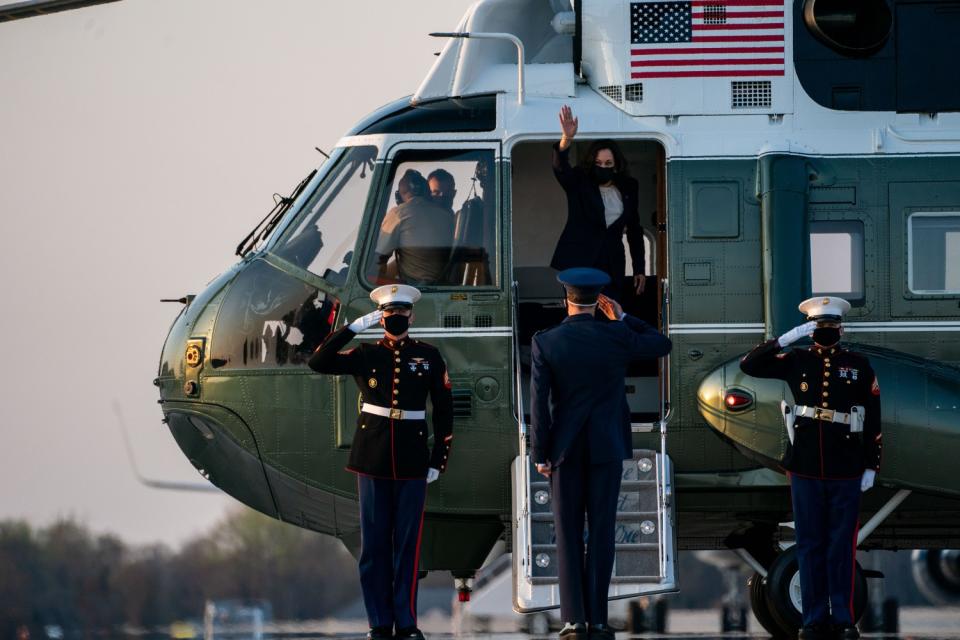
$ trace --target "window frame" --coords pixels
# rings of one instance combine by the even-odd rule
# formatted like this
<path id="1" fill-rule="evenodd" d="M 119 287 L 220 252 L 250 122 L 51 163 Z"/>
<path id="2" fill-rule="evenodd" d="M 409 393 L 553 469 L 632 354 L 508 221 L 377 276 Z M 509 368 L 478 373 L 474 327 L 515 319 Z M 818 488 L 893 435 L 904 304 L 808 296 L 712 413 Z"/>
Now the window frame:
<path id="1" fill-rule="evenodd" d="M 374 149 L 372 157 L 373 166 L 367 170 L 371 181 L 366 192 L 355 233 L 353 248 L 355 256 L 349 267 L 347 278 L 347 284 L 350 278 L 349 271 L 353 269 L 359 241 L 363 232 L 364 220 L 372 199 L 378 195 L 377 171 L 379 167 L 380 146 L 368 142 L 363 144 L 351 145 L 334 148 L 330 158 L 320 168 L 311 183 L 301 194 L 291 208 L 292 211 L 271 235 L 270 242 L 264 249 L 269 260 L 281 263 L 287 268 L 308 275 L 307 280 L 313 283 L 319 282 L 325 290 L 342 290 L 348 285 L 331 282 L 325 279 L 323 274 L 317 274 L 306 266 L 301 266 L 285 258 L 279 251 L 291 240 L 287 235 L 296 230 L 298 226 L 311 213 L 304 209 L 328 182 L 337 178 L 344 162 L 352 150 L 367 147 Z M 321 197 L 329 195 L 326 190 Z M 338 192 L 333 198 L 340 197 Z"/>
<path id="2" fill-rule="evenodd" d="M 906 247 L 907 279 L 906 286 L 908 294 L 919 296 L 955 297 L 960 295 L 960 289 L 952 290 L 936 290 L 914 289 L 913 232 L 912 220 L 916 217 L 941 218 L 951 217 L 960 219 L 960 209 L 951 211 L 927 211 L 921 210 L 908 212 L 905 219 L 907 240 Z"/>
<path id="3" fill-rule="evenodd" d="M 376 241 L 383 218 L 393 205 L 394 192 L 392 188 L 396 176 L 395 163 L 398 155 L 413 152 L 452 152 L 490 151 L 493 155 L 496 194 L 494 212 L 494 234 L 495 244 L 490 266 L 495 284 L 471 286 L 448 284 L 416 285 L 422 293 L 439 292 L 503 292 L 505 287 L 503 262 L 505 241 L 503 237 L 503 195 L 504 187 L 501 172 L 502 161 L 500 140 L 465 140 L 460 142 L 448 141 L 406 141 L 396 143 L 389 147 L 382 161 L 382 176 L 376 190 L 376 199 L 368 203 L 370 218 L 363 243 L 357 281 L 367 293 L 380 285 L 370 280 L 368 269 L 376 249 Z"/>
<path id="4" fill-rule="evenodd" d="M 811 220 L 808 224 L 807 234 L 808 250 L 808 272 L 810 276 L 810 293 L 811 297 L 828 296 L 841 297 L 847 300 L 853 306 L 865 306 L 868 286 L 867 279 L 867 227 L 861 219 L 840 219 L 824 220 Z M 818 291 L 814 290 L 813 273 L 813 243 L 812 236 L 816 234 L 821 235 L 841 234 L 846 233 L 855 239 L 859 236 L 859 243 L 853 242 L 851 254 L 851 287 L 859 286 L 859 291 L 842 292 L 838 291 Z M 824 231 L 825 228 L 832 228 L 836 231 Z M 858 262 L 859 272 L 855 271 Z"/>

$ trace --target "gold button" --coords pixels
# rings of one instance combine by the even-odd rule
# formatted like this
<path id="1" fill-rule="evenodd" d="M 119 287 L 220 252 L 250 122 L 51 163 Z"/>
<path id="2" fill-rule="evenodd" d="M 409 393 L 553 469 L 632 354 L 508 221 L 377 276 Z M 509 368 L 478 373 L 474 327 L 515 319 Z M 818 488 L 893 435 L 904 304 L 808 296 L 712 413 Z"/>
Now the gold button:
<path id="1" fill-rule="evenodd" d="M 828 387 L 829 385 L 829 381 L 824 380 L 823 385 L 824 387 Z"/>
<path id="2" fill-rule="evenodd" d="M 400 358 L 396 358 L 395 361 L 398 365 L 401 361 Z"/>
<path id="3" fill-rule="evenodd" d="M 421 436 L 425 434 L 421 431 L 420 433 L 419 431 L 419 435 L 421 435 Z"/>
<path id="4" fill-rule="evenodd" d="M 365 429 L 365 425 L 361 425 L 361 429 Z"/>
<path id="5" fill-rule="evenodd" d="M 394 354 L 398 356 L 400 355 L 400 351 L 396 350 L 398 351 L 394 351 Z"/>
<path id="6" fill-rule="evenodd" d="M 830 359 L 828 358 L 824 358 L 824 362 L 826 363 L 829 363 L 830 361 Z"/>
<path id="7" fill-rule="evenodd" d="M 830 376 L 830 372 L 829 371 L 825 371 L 824 374 L 825 377 L 829 377 Z"/>
<path id="8" fill-rule="evenodd" d="M 399 379 L 398 378 L 394 378 L 394 383 L 399 383 Z"/>
<path id="9" fill-rule="evenodd" d="M 826 408 L 828 407 L 828 403 L 827 402 L 823 402 L 822 405 L 822 407 Z"/>
<path id="10" fill-rule="evenodd" d="M 822 394 L 823 397 L 827 397 L 829 395 L 827 391 L 823 391 Z"/>
<path id="11" fill-rule="evenodd" d="M 398 404 L 398 400 L 394 399 L 392 403 L 393 405 L 397 405 Z"/>
<path id="12" fill-rule="evenodd" d="M 396 389 L 394 389 L 393 392 L 394 395 L 396 395 L 400 392 Z"/>
<path id="13" fill-rule="evenodd" d="M 400 368 L 395 368 L 395 373 L 399 373 L 400 372 Z"/>

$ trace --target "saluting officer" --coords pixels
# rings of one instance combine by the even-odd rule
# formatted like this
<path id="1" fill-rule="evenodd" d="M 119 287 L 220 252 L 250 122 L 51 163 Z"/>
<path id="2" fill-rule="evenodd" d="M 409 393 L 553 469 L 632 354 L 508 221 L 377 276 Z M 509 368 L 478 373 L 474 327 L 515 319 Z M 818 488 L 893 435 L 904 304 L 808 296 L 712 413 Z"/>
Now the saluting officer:
<path id="1" fill-rule="evenodd" d="M 880 386 L 867 358 L 838 345 L 843 332 L 841 321 L 851 304 L 838 297 L 822 297 L 807 299 L 798 306 L 810 321 L 793 329 L 777 339 L 762 343 L 741 360 L 741 371 L 754 377 L 782 379 L 789 384 L 797 405 L 784 408 L 790 439 L 782 464 L 790 479 L 803 608 L 802 640 L 834 638 L 854 639 L 860 637 L 853 620 L 852 593 L 860 494 L 872 487 L 880 464 L 881 450 Z M 811 335 L 815 344 L 809 348 L 780 351 L 791 343 Z"/>
<path id="2" fill-rule="evenodd" d="M 575 268 L 562 271 L 557 278 L 564 286 L 568 317 L 561 324 L 533 336 L 531 387 L 532 456 L 539 472 L 550 478 L 559 569 L 561 617 L 565 624 L 559 635 L 563 640 L 601 640 L 614 638 L 607 619 L 607 598 L 614 562 L 616 516 L 623 460 L 632 458 L 631 421 L 625 390 L 626 365 L 637 360 L 663 356 L 670 352 L 671 341 L 642 320 L 625 314 L 617 302 L 599 293 L 610 281 L 610 275 L 593 268 Z M 589 535 L 584 555 L 584 515 L 588 519 Z M 598 321 L 593 317 L 598 307 L 611 322 Z"/>
<path id="3" fill-rule="evenodd" d="M 354 376 L 361 391 L 362 402 L 347 468 L 358 475 L 361 533 L 360 578 L 370 629 L 367 637 L 373 640 L 396 638 L 424 639 L 417 625 L 416 605 L 418 564 L 427 484 L 436 480 L 446 468 L 451 447 L 453 418 L 451 384 L 444 360 L 437 348 L 409 337 L 408 330 L 414 319 L 413 304 L 422 296 L 416 288 L 406 285 L 388 285 L 376 288 L 369 295 L 378 308 L 334 333 L 313 353 L 308 366 L 321 373 Z M 379 322 L 386 334 L 374 344 L 364 343 L 343 353 L 339 351 L 356 335 Z M 425 405 L 429 393 L 433 408 L 433 449 L 429 450 Z"/>

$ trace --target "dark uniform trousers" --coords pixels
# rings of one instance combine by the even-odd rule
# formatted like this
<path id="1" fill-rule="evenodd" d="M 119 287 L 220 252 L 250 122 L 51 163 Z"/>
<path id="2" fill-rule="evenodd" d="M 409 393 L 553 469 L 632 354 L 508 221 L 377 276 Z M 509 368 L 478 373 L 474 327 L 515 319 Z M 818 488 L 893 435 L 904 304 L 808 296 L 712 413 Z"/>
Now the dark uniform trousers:
<path id="1" fill-rule="evenodd" d="M 615 557 L 615 535 L 616 515 L 623 467 L 621 461 L 592 464 L 587 449 L 587 437 L 580 436 L 563 461 L 551 474 L 551 485 L 560 582 L 567 587 L 561 590 L 561 613 L 563 621 L 588 621 L 593 624 L 607 624 L 607 598 Z M 587 539 L 584 543 L 584 511 L 587 519 Z"/>
<path id="2" fill-rule="evenodd" d="M 641 320 L 626 315 L 622 322 L 602 322 L 585 313 L 567 317 L 560 325 L 534 335 L 531 356 L 531 453 L 534 463 L 552 463 L 551 489 L 559 568 L 562 621 L 606 624 L 608 591 L 614 562 L 616 515 L 623 461 L 632 457 L 630 418 L 624 385 L 627 366 L 636 361 L 664 356 L 671 350 L 670 340 Z M 588 538 L 584 555 L 584 515 L 588 521 Z"/>
<path id="3" fill-rule="evenodd" d="M 308 361 L 311 368 L 322 373 L 354 376 L 361 393 L 363 403 L 396 411 L 424 411 L 429 393 L 433 408 L 433 449 L 428 448 L 427 421 L 361 412 L 358 416 L 347 469 L 357 474 L 360 511 L 361 545 L 359 574 L 370 627 L 416 627 L 417 580 L 426 491 L 426 475 L 429 467 L 445 472 L 452 441 L 452 398 L 450 381 L 444 361 L 436 347 L 411 339 L 395 342 L 385 338 L 375 343 L 361 343 L 355 349 L 339 352 L 356 335 L 346 327 L 331 335 Z"/>
<path id="4" fill-rule="evenodd" d="M 865 408 L 863 432 L 851 432 L 849 425 L 820 418 L 796 417 L 794 442 L 788 446 L 781 464 L 790 477 L 800 578 L 804 627 L 828 623 L 853 625 L 852 603 L 861 478 L 865 468 L 879 470 L 881 452 L 880 405 L 879 385 L 867 358 L 840 347 L 823 348 L 818 346 L 782 351 L 776 339 L 761 344 L 742 359 L 741 370 L 754 377 L 782 379 L 789 384 L 797 405 L 849 413 L 854 405 Z"/>

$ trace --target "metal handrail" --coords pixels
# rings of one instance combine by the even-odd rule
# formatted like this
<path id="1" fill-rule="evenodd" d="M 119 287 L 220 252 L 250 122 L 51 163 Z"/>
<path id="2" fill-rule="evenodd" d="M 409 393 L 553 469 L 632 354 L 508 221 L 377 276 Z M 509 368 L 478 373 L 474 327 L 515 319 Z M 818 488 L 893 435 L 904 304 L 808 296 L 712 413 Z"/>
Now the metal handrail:
<path id="1" fill-rule="evenodd" d="M 513 515 L 519 520 L 527 517 L 529 506 L 529 461 L 527 457 L 527 445 L 528 429 L 525 419 L 523 398 L 522 369 L 518 323 L 519 285 L 518 281 L 512 282 L 513 300 L 511 307 L 512 322 L 513 352 L 515 384 L 513 388 L 515 396 L 514 406 L 519 438 L 518 451 L 520 466 L 518 477 L 522 487 L 521 499 L 518 503 L 517 513 Z M 521 527 L 519 521 L 516 529 L 524 531 L 525 539 L 514 545 L 514 550 L 524 548 L 528 561 L 524 566 L 525 576 L 530 578 L 532 569 L 531 564 L 532 554 L 529 548 L 529 528 L 525 526 Z"/>
<path id="2" fill-rule="evenodd" d="M 432 37 L 445 38 L 474 39 L 505 40 L 511 42 L 516 46 L 518 53 L 518 104 L 523 105 L 525 101 L 525 77 L 524 73 L 525 63 L 525 50 L 522 41 L 516 36 L 512 34 L 503 32 L 435 32 L 428 34 Z"/>

